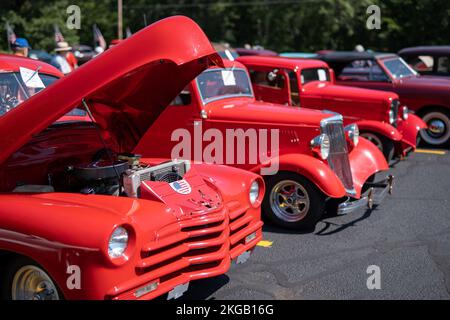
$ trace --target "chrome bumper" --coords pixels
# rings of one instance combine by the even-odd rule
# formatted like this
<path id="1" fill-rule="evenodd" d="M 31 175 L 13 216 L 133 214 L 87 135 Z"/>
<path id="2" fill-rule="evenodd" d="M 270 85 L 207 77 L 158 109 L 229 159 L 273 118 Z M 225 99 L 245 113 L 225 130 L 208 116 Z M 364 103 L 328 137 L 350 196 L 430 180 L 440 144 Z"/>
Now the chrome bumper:
<path id="1" fill-rule="evenodd" d="M 373 183 L 366 183 L 370 188 L 362 195 L 360 199 L 356 200 L 349 199 L 343 203 L 339 204 L 337 212 L 339 215 L 346 214 L 350 213 L 361 208 L 371 209 L 375 206 L 381 204 L 388 194 L 392 194 L 393 190 L 393 186 L 394 178 L 391 174 L 384 180 L 379 182 Z"/>

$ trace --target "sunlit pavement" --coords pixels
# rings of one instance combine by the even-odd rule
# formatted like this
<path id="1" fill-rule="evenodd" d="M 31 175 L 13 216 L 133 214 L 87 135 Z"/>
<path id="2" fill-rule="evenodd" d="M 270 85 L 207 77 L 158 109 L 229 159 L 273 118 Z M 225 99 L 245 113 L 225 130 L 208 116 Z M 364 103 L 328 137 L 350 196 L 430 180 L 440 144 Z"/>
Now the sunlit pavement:
<path id="1" fill-rule="evenodd" d="M 436 150 L 421 148 L 419 152 L 411 154 L 407 160 L 397 163 L 391 171 L 396 179 L 394 194 L 372 212 L 362 210 L 346 216 L 324 218 L 311 233 L 293 233 L 266 226 L 263 241 L 257 247 L 250 261 L 243 265 L 234 266 L 226 276 L 191 283 L 190 290 L 183 299 L 450 299 L 450 156 L 448 150 Z M 368 290 L 367 283 L 368 277 L 367 268 L 372 265 L 380 266 L 380 289 Z"/>

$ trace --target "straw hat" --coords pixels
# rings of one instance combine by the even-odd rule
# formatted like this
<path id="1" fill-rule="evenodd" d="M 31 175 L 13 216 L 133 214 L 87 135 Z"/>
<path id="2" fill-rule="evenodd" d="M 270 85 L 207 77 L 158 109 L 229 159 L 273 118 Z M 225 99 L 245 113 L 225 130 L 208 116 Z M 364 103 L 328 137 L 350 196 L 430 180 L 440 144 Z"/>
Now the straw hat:
<path id="1" fill-rule="evenodd" d="M 58 42 L 56 46 L 55 51 L 58 52 L 70 51 L 72 50 L 72 46 L 71 48 L 68 43 L 64 41 L 60 42 Z"/>

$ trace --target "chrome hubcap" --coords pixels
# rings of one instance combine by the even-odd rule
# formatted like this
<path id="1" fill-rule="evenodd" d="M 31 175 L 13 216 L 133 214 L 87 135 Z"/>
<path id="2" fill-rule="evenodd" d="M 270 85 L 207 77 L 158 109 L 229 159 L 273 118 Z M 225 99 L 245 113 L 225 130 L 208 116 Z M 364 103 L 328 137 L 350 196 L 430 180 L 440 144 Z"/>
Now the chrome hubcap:
<path id="1" fill-rule="evenodd" d="M 296 222 L 305 218 L 309 210 L 310 204 L 309 196 L 306 190 L 302 185 L 295 181 L 289 180 L 284 180 L 276 184 L 271 191 L 270 196 L 270 202 L 271 208 L 277 217 L 286 222 Z"/>
<path id="2" fill-rule="evenodd" d="M 438 145 L 446 143 L 450 138 L 450 119 L 444 114 L 437 111 L 436 111 L 425 114 L 423 117 L 424 122 L 426 122 L 428 126 L 428 130 L 421 130 L 420 133 L 423 140 L 429 144 L 434 145 Z"/>
<path id="3" fill-rule="evenodd" d="M 437 119 L 433 119 L 428 125 L 428 128 L 429 134 L 433 136 L 438 137 L 442 136 L 445 131 L 445 123 L 442 121 Z"/>
<path id="4" fill-rule="evenodd" d="M 375 134 L 369 133 L 362 133 L 359 135 L 373 143 L 380 151 L 383 151 L 383 146 L 382 142 L 379 137 L 378 138 Z"/>
<path id="5" fill-rule="evenodd" d="M 29 265 L 23 267 L 17 271 L 13 279 L 12 288 L 12 300 L 59 300 L 59 297 L 57 289 L 55 285 L 48 275 L 41 269 L 33 265 Z"/>

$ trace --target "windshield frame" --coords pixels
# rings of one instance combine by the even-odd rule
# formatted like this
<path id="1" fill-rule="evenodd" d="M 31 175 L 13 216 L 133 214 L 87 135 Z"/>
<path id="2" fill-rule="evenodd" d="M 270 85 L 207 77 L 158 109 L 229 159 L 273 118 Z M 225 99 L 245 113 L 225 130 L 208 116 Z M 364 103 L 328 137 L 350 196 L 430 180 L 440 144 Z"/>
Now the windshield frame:
<path id="1" fill-rule="evenodd" d="M 9 71 L 0 71 L 0 75 L 4 75 L 7 74 L 11 76 L 11 79 L 14 79 L 16 82 L 18 87 L 18 91 L 20 91 L 22 95 L 27 98 L 25 100 L 21 101 L 14 106 L 8 111 L 5 113 L 7 113 L 18 107 L 33 96 L 37 95 L 51 85 L 60 79 L 60 78 L 54 75 L 46 73 L 40 73 L 37 69 L 36 71 L 39 76 L 43 76 L 46 77 L 42 79 L 43 83 L 44 83 L 45 87 L 40 89 L 39 91 L 30 96 L 28 91 L 26 91 L 26 87 L 27 87 L 26 83 L 23 82 L 23 78 L 22 80 L 19 71 L 13 71 L 7 70 Z M 45 80 L 45 78 L 49 79 L 52 78 L 53 80 L 52 82 L 47 84 Z M 0 118 L 1 117 L 5 114 L 0 114 Z"/>
<path id="2" fill-rule="evenodd" d="M 212 72 L 216 72 L 224 70 L 231 71 L 240 71 L 244 72 L 250 88 L 251 94 L 230 94 L 218 96 L 211 98 L 205 100 L 203 96 L 200 88 L 199 77 L 200 75 L 196 77 L 195 81 L 196 87 L 197 92 L 199 96 L 203 106 L 215 101 L 227 99 L 232 98 L 250 98 L 254 99 L 254 93 L 252 83 L 250 79 L 249 75 L 246 69 L 238 67 L 237 68 L 231 67 L 225 68 L 211 68 L 206 70 L 202 72 L 202 74 Z"/>
<path id="3" fill-rule="evenodd" d="M 384 59 L 381 59 L 381 63 L 385 71 L 389 74 L 390 78 L 396 80 L 400 80 L 404 78 L 408 78 L 410 77 L 417 76 L 418 74 L 414 69 L 410 67 L 408 63 L 402 58 L 398 56 L 394 57 L 392 57 Z M 413 74 L 399 77 L 396 77 L 386 64 L 386 62 L 392 61 L 394 60 L 398 60 Z"/>

